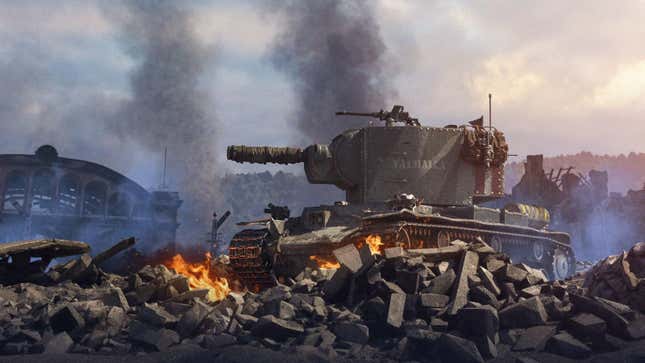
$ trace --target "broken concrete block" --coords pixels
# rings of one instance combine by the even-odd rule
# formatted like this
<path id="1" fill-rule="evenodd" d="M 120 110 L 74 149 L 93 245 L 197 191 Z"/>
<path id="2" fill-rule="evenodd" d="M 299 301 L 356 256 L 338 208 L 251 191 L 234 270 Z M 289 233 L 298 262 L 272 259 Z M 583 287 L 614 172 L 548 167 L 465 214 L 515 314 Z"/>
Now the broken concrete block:
<path id="1" fill-rule="evenodd" d="M 439 294 L 448 294 L 452 291 L 453 285 L 456 279 L 456 274 L 453 269 L 449 269 L 444 273 L 437 277 L 431 280 L 429 288 L 424 289 L 423 293 L 424 292 Z"/>
<path id="2" fill-rule="evenodd" d="M 592 353 L 591 349 L 584 344 L 567 333 L 563 332 L 552 337 L 547 343 L 545 349 L 546 351 L 574 359 L 581 359 L 589 357 Z"/>
<path id="3" fill-rule="evenodd" d="M 489 305 L 494 307 L 499 310 L 500 304 L 495 295 L 483 286 L 476 286 L 470 289 L 469 296 L 470 300 L 475 301 L 473 302 L 478 302 L 484 305 Z"/>
<path id="4" fill-rule="evenodd" d="M 149 326 L 136 320 L 132 320 L 129 325 L 129 338 L 134 341 L 138 342 L 162 352 L 167 351 L 170 346 L 180 342 L 180 337 L 175 331 L 164 328 L 160 329 L 156 327 Z"/>
<path id="5" fill-rule="evenodd" d="M 177 323 L 178 319 L 174 316 L 168 312 L 162 307 L 157 304 L 152 304 L 144 303 L 144 305 L 138 307 L 137 318 L 142 321 L 155 326 L 168 326 Z"/>
<path id="6" fill-rule="evenodd" d="M 547 326 L 543 325 L 541 326 L 536 326 L 528 328 L 520 335 L 512 349 L 514 351 L 539 351 L 543 350 L 547 342 L 557 331 L 557 326 Z"/>
<path id="7" fill-rule="evenodd" d="M 208 296 L 209 290 L 210 289 L 193 289 L 186 292 L 180 294 L 170 299 L 173 301 L 178 302 L 187 302 L 192 300 L 196 298 L 200 299 L 204 299 Z"/>
<path id="8" fill-rule="evenodd" d="M 497 270 L 495 275 L 503 281 L 507 282 L 511 282 L 515 284 L 520 284 L 526 277 L 529 273 L 524 270 L 511 264 L 507 264 L 502 268 Z"/>
<path id="9" fill-rule="evenodd" d="M 119 334 L 121 330 L 125 325 L 127 318 L 125 311 L 121 308 L 117 307 L 111 307 L 108 311 L 106 318 L 106 324 L 107 332 L 108 336 L 114 336 Z"/>
<path id="10" fill-rule="evenodd" d="M 210 313 L 211 308 L 207 305 L 200 302 L 196 302 L 180 319 L 177 324 L 177 331 L 182 339 L 191 336 L 202 322 L 206 316 Z"/>
<path id="11" fill-rule="evenodd" d="M 74 307 L 69 304 L 65 304 L 53 312 L 49 320 L 51 326 L 54 332 L 57 333 L 65 331 L 66 332 L 71 332 L 76 331 L 81 329 L 85 326 L 85 322 L 83 318 Z"/>
<path id="12" fill-rule="evenodd" d="M 484 359 L 491 359 L 496 358 L 498 354 L 496 344 L 487 336 L 481 336 L 477 337 L 470 338 L 475 342 L 478 350 Z"/>
<path id="13" fill-rule="evenodd" d="M 397 270 L 396 273 L 396 280 L 398 284 L 402 289 L 405 293 L 412 294 L 416 294 L 418 290 L 420 284 L 421 278 L 419 271 Z"/>
<path id="14" fill-rule="evenodd" d="M 442 308 L 448 304 L 450 297 L 446 295 L 430 293 L 420 293 L 419 296 L 419 304 L 423 307 L 438 308 Z"/>
<path id="15" fill-rule="evenodd" d="M 513 283 L 508 282 L 501 284 L 502 297 L 507 299 L 509 298 L 515 301 L 519 297 L 517 293 Z"/>
<path id="16" fill-rule="evenodd" d="M 360 344 L 366 344 L 369 340 L 369 328 L 365 325 L 357 323 L 351 322 L 341 322 L 334 325 L 333 333 L 335 334 L 338 339 L 349 342 Z"/>
<path id="17" fill-rule="evenodd" d="M 507 264 L 507 263 L 501 260 L 493 258 L 488 258 L 485 263 L 486 266 L 485 266 L 488 271 L 494 274 L 495 274 L 500 270 L 504 268 Z"/>
<path id="18" fill-rule="evenodd" d="M 283 320 L 271 315 L 266 315 L 261 317 L 252 329 L 253 335 L 264 338 L 269 338 L 278 341 L 283 341 L 291 337 L 296 337 L 304 332 L 303 326 L 296 322 Z"/>
<path id="19" fill-rule="evenodd" d="M 636 320 L 636 313 L 633 309 L 626 305 L 615 301 L 602 298 L 597 296 L 593 298 L 599 302 L 606 305 L 622 316 L 628 320 Z"/>
<path id="20" fill-rule="evenodd" d="M 557 297 L 550 295 L 541 295 L 539 297 L 543 304 L 551 321 L 552 320 L 558 321 L 566 319 L 571 313 L 572 304 L 563 304 Z"/>
<path id="21" fill-rule="evenodd" d="M 530 286 L 522 289 L 519 293 L 519 296 L 523 297 L 528 299 L 529 298 L 540 295 L 541 291 L 541 286 L 537 285 L 533 285 L 535 286 Z"/>
<path id="22" fill-rule="evenodd" d="M 629 339 L 632 339 L 630 332 L 628 331 L 629 321 L 624 318 L 613 309 L 606 305 L 600 302 L 590 298 L 576 294 L 570 294 L 569 297 L 574 306 L 576 311 L 590 313 L 600 318 L 606 322 L 607 326 L 607 330 L 610 334 Z"/>
<path id="23" fill-rule="evenodd" d="M 631 339 L 637 340 L 640 339 L 645 338 L 645 317 L 641 317 L 629 323 L 627 327 L 627 336 Z"/>
<path id="24" fill-rule="evenodd" d="M 130 307 L 126 298 L 121 289 L 117 287 L 112 288 L 99 288 L 95 289 L 85 290 L 85 293 L 80 295 L 79 297 L 86 300 L 99 300 L 103 302 L 106 306 L 116 306 L 120 307 L 126 311 L 130 310 Z"/>
<path id="25" fill-rule="evenodd" d="M 341 266 L 333 275 L 330 279 L 325 282 L 323 286 L 323 293 L 326 299 L 331 300 L 337 299 L 342 293 L 348 289 L 349 284 L 352 272 L 348 268 Z"/>
<path id="26" fill-rule="evenodd" d="M 468 275 L 468 286 L 471 288 L 482 285 L 482 282 L 480 277 L 476 275 Z"/>
<path id="27" fill-rule="evenodd" d="M 518 302 L 503 309 L 499 313 L 501 326 L 505 328 L 525 328 L 537 325 L 542 325 L 546 323 L 548 316 L 541 301 L 537 296 L 529 299 Z"/>
<path id="28" fill-rule="evenodd" d="M 431 318 L 430 321 L 430 325 L 433 331 L 442 332 L 444 332 L 448 330 L 448 326 L 449 326 L 448 322 L 442 319 L 438 318 Z"/>
<path id="29" fill-rule="evenodd" d="M 217 335 L 206 335 L 203 340 L 202 345 L 205 349 L 213 350 L 227 346 L 233 345 L 237 343 L 237 337 L 227 334 L 219 334 Z"/>
<path id="30" fill-rule="evenodd" d="M 402 325 L 406 298 L 406 294 L 391 294 L 388 306 L 388 309 L 386 323 L 391 326 L 397 328 L 401 327 L 401 323 Z"/>
<path id="31" fill-rule="evenodd" d="M 352 244 L 349 244 L 337 249 L 332 252 L 336 259 L 340 264 L 348 269 L 353 275 L 363 268 L 364 262 L 361 255 L 356 247 Z"/>
<path id="32" fill-rule="evenodd" d="M 475 344 L 471 341 L 449 334 L 442 334 L 438 340 L 436 345 L 437 347 L 437 354 L 441 361 L 446 362 L 479 363 L 483 363 L 484 361 Z"/>
<path id="33" fill-rule="evenodd" d="M 580 313 L 567 320 L 567 331 L 574 336 L 580 339 L 587 339 L 596 336 L 601 336 L 605 334 L 607 327 L 605 321 L 592 314 L 586 313 Z"/>
<path id="34" fill-rule="evenodd" d="M 381 297 L 375 297 L 363 303 L 362 309 L 363 315 L 367 321 L 371 321 L 369 320 L 375 321 L 382 320 L 387 310 L 385 303 Z"/>
<path id="35" fill-rule="evenodd" d="M 71 338 L 67 333 L 68 332 L 63 331 L 50 339 L 44 344 L 44 349 L 43 353 L 48 354 L 60 354 L 67 353 L 71 349 L 74 344 L 74 342 Z"/>
<path id="36" fill-rule="evenodd" d="M 468 276 L 476 273 L 478 265 L 479 257 L 475 252 L 470 251 L 466 251 L 462 256 L 459 267 L 455 284 L 452 289 L 451 304 L 447 311 L 451 315 L 456 314 L 468 301 L 469 288 L 468 283 Z"/>
<path id="37" fill-rule="evenodd" d="M 477 337 L 484 336 L 488 337 L 491 341 L 496 342 L 499 340 L 498 332 L 499 330 L 499 319 L 497 311 L 492 306 L 484 306 L 476 308 L 464 308 L 460 310 L 456 318 L 456 324 L 457 330 L 467 337 Z"/>

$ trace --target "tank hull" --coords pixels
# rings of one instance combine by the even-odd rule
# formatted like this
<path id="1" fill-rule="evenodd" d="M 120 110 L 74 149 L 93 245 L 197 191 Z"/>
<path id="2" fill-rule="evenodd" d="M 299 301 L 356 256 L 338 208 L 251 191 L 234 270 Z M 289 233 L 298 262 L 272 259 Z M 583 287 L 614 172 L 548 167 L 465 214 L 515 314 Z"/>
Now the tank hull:
<path id="1" fill-rule="evenodd" d="M 257 291 L 272 286 L 281 279 L 294 276 L 307 266 L 320 266 L 322 260 L 332 265 L 334 261 L 332 251 L 347 244 L 362 245 L 369 236 L 378 236 L 382 242 L 381 249 L 398 246 L 408 249 L 415 249 L 444 247 L 454 240 L 469 242 L 483 240 L 497 251 L 508 254 L 513 261 L 525 263 L 532 267 L 543 269 L 551 279 L 563 279 L 575 273 L 575 258 L 570 243 L 568 234 L 523 226 L 444 216 L 435 214 L 419 213 L 406 209 L 396 212 L 378 213 L 363 217 L 356 225 L 334 226 L 283 236 L 272 235 L 269 228 L 250 229 L 240 232 L 233 238 L 229 252 L 233 269 L 247 287 Z M 257 237 L 252 241 L 247 237 L 252 235 Z"/>

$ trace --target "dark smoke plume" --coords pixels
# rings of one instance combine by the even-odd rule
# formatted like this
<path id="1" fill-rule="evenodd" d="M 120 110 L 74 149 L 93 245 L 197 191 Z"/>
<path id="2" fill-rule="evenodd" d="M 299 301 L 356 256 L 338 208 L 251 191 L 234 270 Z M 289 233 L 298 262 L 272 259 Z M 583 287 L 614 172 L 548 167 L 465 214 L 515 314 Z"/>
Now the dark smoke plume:
<path id="1" fill-rule="evenodd" d="M 125 11 L 111 14 L 116 23 L 122 27 L 123 44 L 137 63 L 130 80 L 132 97 L 123 107 L 120 118 L 113 124 L 113 129 L 120 137 L 129 138 L 151 151 L 161 152 L 167 146 L 169 153 L 168 174 L 173 186 L 177 186 L 184 203 L 181 210 L 183 230 L 182 236 L 187 239 L 203 238 L 207 219 L 215 206 L 216 198 L 215 151 L 215 118 L 208 110 L 208 96 L 198 83 L 212 59 L 213 50 L 203 46 L 196 38 L 191 27 L 191 13 L 179 2 L 168 0 L 138 0 L 125 2 Z"/>
<path id="2" fill-rule="evenodd" d="M 386 50 L 375 15 L 374 2 L 363 0 L 331 0 L 309 1 L 286 0 L 273 2 L 272 10 L 284 14 L 286 23 L 284 31 L 278 35 L 271 53 L 271 59 L 277 68 L 293 80 L 296 96 L 298 100 L 294 120 L 298 128 L 310 142 L 329 142 L 333 136 L 350 127 L 366 125 L 366 119 L 334 117 L 334 112 L 340 110 L 375 111 L 388 106 L 384 104 L 392 93 L 385 55 Z"/>

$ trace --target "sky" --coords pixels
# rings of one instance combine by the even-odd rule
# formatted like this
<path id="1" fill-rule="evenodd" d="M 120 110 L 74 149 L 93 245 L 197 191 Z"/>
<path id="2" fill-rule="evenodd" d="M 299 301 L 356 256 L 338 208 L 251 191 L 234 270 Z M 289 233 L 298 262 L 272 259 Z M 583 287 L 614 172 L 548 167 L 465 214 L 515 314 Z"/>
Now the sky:
<path id="1" fill-rule="evenodd" d="M 368 2 L 377 26 L 371 29 L 384 45 L 379 74 L 374 75 L 387 90 L 382 108 L 401 103 L 425 125 L 434 126 L 466 122 L 487 113 L 488 92 L 493 94 L 493 124 L 506 133 L 513 154 L 521 158 L 528 154 L 558 155 L 586 150 L 602 154 L 643 152 L 645 73 L 645 2 L 633 0 L 615 1 L 420 1 L 375 0 Z M 124 116 L 114 112 L 133 97 L 132 77 L 141 65 L 141 55 L 132 49 L 119 12 L 122 2 L 79 1 L 3 0 L 0 9 L 0 153 L 32 153 L 40 144 L 52 143 L 62 156 L 85 159 L 108 165 L 150 188 L 159 184 L 163 140 L 170 139 L 169 163 L 183 163 L 171 155 L 213 154 L 212 165 L 202 165 L 212 174 L 267 169 L 237 165 L 224 159 L 227 144 L 256 144 L 305 146 L 307 139 L 292 122 L 299 106 L 298 85 L 293 75 L 278 68 L 273 60 L 276 41 L 285 31 L 285 14 L 266 5 L 272 0 L 198 0 L 182 2 L 186 24 L 201 52 L 200 67 L 195 81 L 209 137 L 199 141 L 204 150 L 184 152 L 180 143 L 172 143 L 172 134 L 151 147 L 141 148 L 137 138 L 113 132 L 113 119 Z"/>

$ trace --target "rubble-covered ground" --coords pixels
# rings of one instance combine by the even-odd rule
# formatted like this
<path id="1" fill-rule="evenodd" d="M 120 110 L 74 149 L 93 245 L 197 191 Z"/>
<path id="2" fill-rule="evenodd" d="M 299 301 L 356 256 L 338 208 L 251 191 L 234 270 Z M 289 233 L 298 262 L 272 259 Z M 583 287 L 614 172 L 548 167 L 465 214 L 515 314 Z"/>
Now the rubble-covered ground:
<path id="1" fill-rule="evenodd" d="M 366 361 L 469 362 L 565 362 L 579 360 L 598 362 L 645 362 L 645 244 L 639 244 L 622 255 L 610 257 L 594 266 L 587 274 L 565 281 L 547 282 L 543 272 L 522 264 L 512 264 L 506 255 L 496 253 L 484 243 L 469 245 L 456 240 L 449 247 L 408 251 L 398 248 L 385 249 L 382 256 L 371 254 L 367 244 L 359 250 L 351 244 L 333 252 L 342 266 L 332 274 L 316 269 L 304 271 L 295 279 L 259 293 L 230 293 L 220 302 L 208 302 L 208 290 L 191 289 L 187 278 L 162 265 L 145 267 L 135 274 L 124 276 L 102 273 L 87 256 L 50 271 L 50 277 L 57 282 L 48 286 L 24 283 L 0 287 L 0 351 L 5 361 L 92 362 L 211 361 L 215 362 Z"/>

